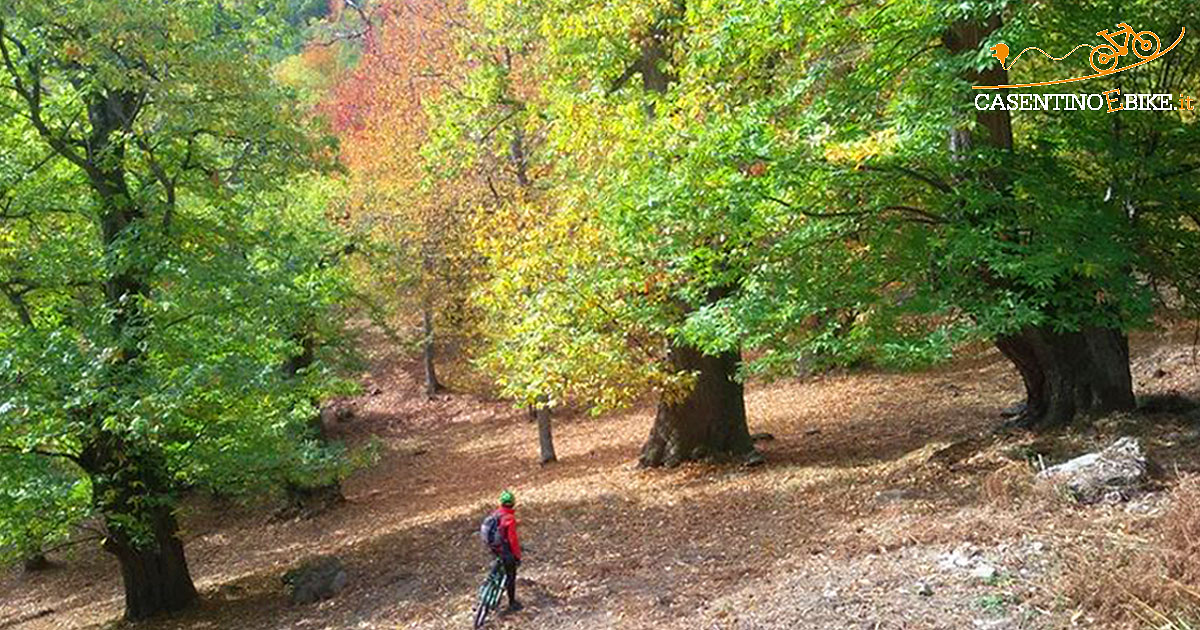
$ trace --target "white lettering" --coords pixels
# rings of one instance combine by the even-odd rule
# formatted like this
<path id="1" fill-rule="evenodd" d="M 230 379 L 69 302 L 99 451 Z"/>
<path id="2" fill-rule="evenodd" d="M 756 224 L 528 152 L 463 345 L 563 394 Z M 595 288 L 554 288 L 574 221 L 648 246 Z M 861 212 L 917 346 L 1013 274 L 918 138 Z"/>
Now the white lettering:
<path id="1" fill-rule="evenodd" d="M 1117 88 L 1100 93 L 1049 93 L 987 92 L 977 94 L 974 99 L 975 108 L 980 111 L 1096 111 L 1107 109 L 1110 112 L 1125 110 L 1138 111 L 1172 111 L 1176 110 L 1175 95 L 1168 93 L 1138 93 L 1122 94 Z"/>

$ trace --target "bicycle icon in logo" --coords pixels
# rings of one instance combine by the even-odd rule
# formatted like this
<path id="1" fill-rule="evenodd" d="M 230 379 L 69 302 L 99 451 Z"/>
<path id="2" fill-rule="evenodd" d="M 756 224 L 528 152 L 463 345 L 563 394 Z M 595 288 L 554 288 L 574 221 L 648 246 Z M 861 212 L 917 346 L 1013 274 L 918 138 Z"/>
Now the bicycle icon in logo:
<path id="1" fill-rule="evenodd" d="M 1122 57 L 1126 56 L 1130 51 L 1129 43 L 1132 37 L 1133 45 L 1133 52 L 1138 58 L 1146 60 L 1154 58 L 1158 54 L 1161 47 L 1161 41 L 1155 33 L 1148 31 L 1135 32 L 1129 24 L 1122 22 L 1117 25 L 1121 29 L 1111 33 L 1106 29 L 1095 34 L 1107 40 L 1109 44 L 1101 44 L 1092 47 L 1092 53 L 1089 59 L 1090 65 L 1099 74 L 1109 74 L 1116 71 Z M 1114 37 L 1124 35 L 1124 40 L 1119 44 Z"/>

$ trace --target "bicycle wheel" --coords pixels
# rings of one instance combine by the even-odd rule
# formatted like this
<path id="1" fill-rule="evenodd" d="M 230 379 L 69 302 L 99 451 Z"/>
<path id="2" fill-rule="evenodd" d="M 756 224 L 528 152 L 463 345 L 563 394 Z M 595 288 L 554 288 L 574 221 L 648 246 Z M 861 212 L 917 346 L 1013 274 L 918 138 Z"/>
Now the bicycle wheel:
<path id="1" fill-rule="evenodd" d="M 502 575 L 490 582 L 489 589 L 485 602 L 489 610 L 496 610 L 503 595 L 505 581 Z"/>
<path id="2" fill-rule="evenodd" d="M 488 614 L 492 608 L 490 602 L 493 595 L 491 582 L 489 578 L 481 587 L 478 600 L 475 610 L 474 621 L 474 628 L 477 630 L 484 625 Z"/>
<path id="3" fill-rule="evenodd" d="M 486 618 L 493 607 L 490 603 L 493 596 L 490 579 L 481 586 L 478 601 L 475 608 L 474 623 L 474 628 L 477 630 L 483 626 L 486 622 Z"/>
<path id="4" fill-rule="evenodd" d="M 1158 36 L 1154 33 L 1150 31 L 1143 31 L 1136 34 L 1133 39 L 1131 48 L 1137 57 L 1141 59 L 1146 59 L 1154 57 L 1159 51 L 1161 47 L 1161 42 Z"/>
<path id="5" fill-rule="evenodd" d="M 488 613 L 497 607 L 506 581 L 506 577 L 499 562 L 496 562 L 482 584 L 479 589 L 478 601 L 474 616 L 474 628 L 477 630 L 485 624 Z"/>
<path id="6" fill-rule="evenodd" d="M 482 601 L 477 604 L 474 617 L 473 626 L 475 630 L 479 630 L 486 623 L 486 619 L 488 612 L 488 608 Z"/>
<path id="7" fill-rule="evenodd" d="M 1106 44 L 1102 44 L 1093 47 L 1091 55 L 1089 59 L 1091 66 L 1098 74 L 1105 74 L 1110 73 L 1116 69 L 1120 62 L 1120 57 L 1115 48 Z"/>

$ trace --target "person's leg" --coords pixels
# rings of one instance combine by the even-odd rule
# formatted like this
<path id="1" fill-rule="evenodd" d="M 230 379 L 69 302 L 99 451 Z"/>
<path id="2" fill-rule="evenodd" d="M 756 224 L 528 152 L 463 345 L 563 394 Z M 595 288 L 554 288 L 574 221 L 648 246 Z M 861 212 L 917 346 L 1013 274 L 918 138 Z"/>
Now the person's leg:
<path id="1" fill-rule="evenodd" d="M 504 566 L 507 578 L 506 585 L 509 604 L 510 609 L 518 610 L 522 607 L 515 595 L 517 576 L 517 563 L 511 559 L 506 559 Z"/>

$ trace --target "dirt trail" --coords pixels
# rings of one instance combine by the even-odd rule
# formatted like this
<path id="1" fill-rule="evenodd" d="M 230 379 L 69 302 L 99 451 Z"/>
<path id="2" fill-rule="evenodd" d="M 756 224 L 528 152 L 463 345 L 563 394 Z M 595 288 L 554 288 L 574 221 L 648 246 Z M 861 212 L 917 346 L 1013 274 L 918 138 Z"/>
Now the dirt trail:
<path id="1" fill-rule="evenodd" d="M 987 490 L 998 471 L 1014 465 L 1007 453 L 1021 437 L 994 438 L 998 412 L 1018 396 L 1018 378 L 996 355 L 987 352 L 949 368 L 928 373 L 836 375 L 749 387 L 747 403 L 753 431 L 771 432 L 778 439 L 760 444 L 769 463 L 754 470 L 693 466 L 667 471 L 638 471 L 633 464 L 651 422 L 649 409 L 601 419 L 561 418 L 555 427 L 559 464 L 538 467 L 536 427 L 509 405 L 457 394 L 424 401 L 413 364 L 382 355 L 373 358 L 366 389 L 381 392 L 355 399 L 356 417 L 331 429 L 352 445 L 378 439 L 383 459 L 346 482 L 347 505 L 312 520 L 277 523 L 267 520 L 263 507 L 200 501 L 189 504 L 185 518 L 188 557 L 205 603 L 176 617 L 135 626 L 154 630 L 216 628 L 464 628 L 487 558 L 475 535 L 477 524 L 502 486 L 516 491 L 522 538 L 529 548 L 519 583 L 527 611 L 493 621 L 494 628 L 1063 628 L 1072 612 L 1047 589 L 1064 553 L 1087 543 L 1086 532 L 1157 509 L 1151 500 L 1141 507 L 1063 511 L 1048 517 Z M 0 579 L 0 629 L 108 628 L 121 611 L 115 563 L 93 548 L 59 559 L 64 566 L 33 577 L 10 573 Z M 1200 383 L 1186 346 L 1148 337 L 1136 345 L 1135 376 L 1141 394 L 1177 391 L 1196 396 Z M 339 554 L 348 564 L 351 584 L 336 599 L 311 606 L 288 606 L 278 576 L 307 556 L 324 553 Z M 1161 464 L 1195 470 L 1181 448 L 1151 446 Z M 1103 443 L 1113 436 L 1094 429 L 1072 447 Z"/>

